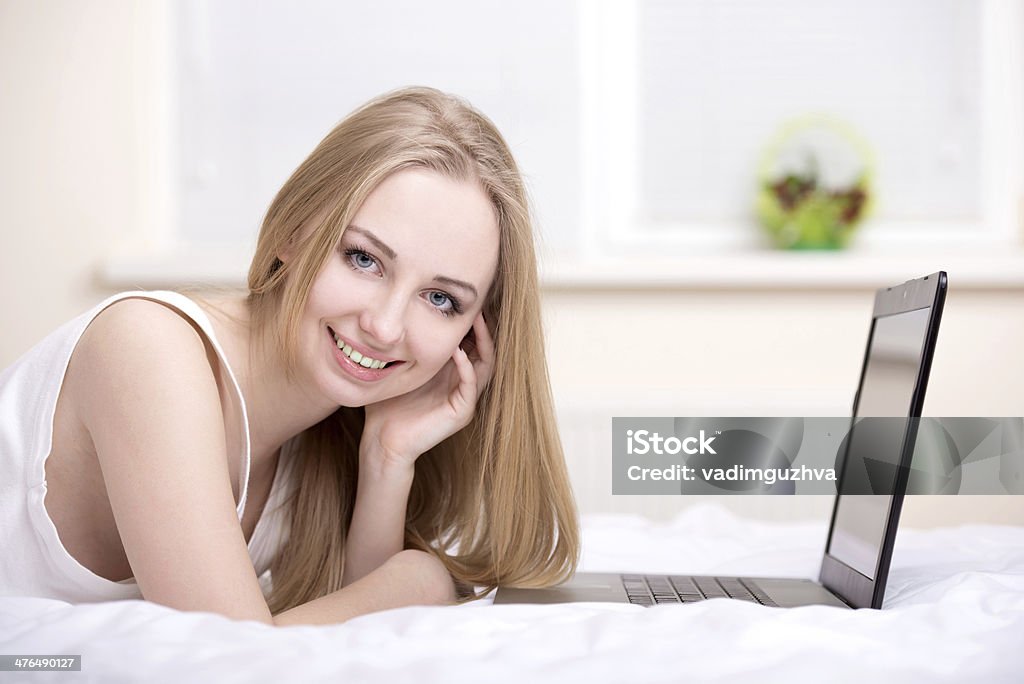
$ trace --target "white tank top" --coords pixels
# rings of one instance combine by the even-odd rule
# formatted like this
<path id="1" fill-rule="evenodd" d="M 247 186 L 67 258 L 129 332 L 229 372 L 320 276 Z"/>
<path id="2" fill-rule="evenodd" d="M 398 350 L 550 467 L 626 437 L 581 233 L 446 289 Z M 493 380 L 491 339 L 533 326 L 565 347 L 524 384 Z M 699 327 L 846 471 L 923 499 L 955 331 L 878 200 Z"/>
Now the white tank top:
<path id="1" fill-rule="evenodd" d="M 192 320 L 205 334 L 222 363 L 238 401 L 242 449 L 237 514 L 241 522 L 246 500 L 250 468 L 249 430 L 245 402 L 236 379 L 206 314 L 195 302 L 178 293 L 166 291 L 134 291 L 115 295 L 51 333 L 0 375 L 0 538 L 3 550 L 0 554 L 0 594 L 54 598 L 74 603 L 143 598 L 134 578 L 116 582 L 100 577 L 76 561 L 64 547 L 43 503 L 47 490 L 44 464 L 51 450 L 56 404 L 72 354 L 87 326 L 103 309 L 124 298 L 139 297 L 166 303 Z M 268 566 L 287 535 L 286 516 L 282 504 L 288 491 L 290 457 L 280 456 L 272 487 L 262 515 L 247 546 L 264 594 L 268 596 L 271 586 Z"/>

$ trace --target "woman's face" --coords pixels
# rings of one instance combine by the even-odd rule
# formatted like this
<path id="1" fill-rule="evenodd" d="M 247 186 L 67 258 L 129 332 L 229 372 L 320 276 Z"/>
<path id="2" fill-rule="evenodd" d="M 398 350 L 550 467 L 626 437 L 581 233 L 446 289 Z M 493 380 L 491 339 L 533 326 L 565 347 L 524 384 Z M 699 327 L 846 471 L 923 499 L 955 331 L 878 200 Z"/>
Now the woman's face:
<path id="1" fill-rule="evenodd" d="M 367 197 L 312 286 L 301 328 L 302 359 L 314 385 L 330 403 L 345 406 L 364 406 L 409 392 L 423 385 L 443 368 L 469 331 L 484 302 L 496 272 L 500 235 L 492 204 L 477 182 L 458 181 L 425 169 L 407 169 L 389 176 Z"/>

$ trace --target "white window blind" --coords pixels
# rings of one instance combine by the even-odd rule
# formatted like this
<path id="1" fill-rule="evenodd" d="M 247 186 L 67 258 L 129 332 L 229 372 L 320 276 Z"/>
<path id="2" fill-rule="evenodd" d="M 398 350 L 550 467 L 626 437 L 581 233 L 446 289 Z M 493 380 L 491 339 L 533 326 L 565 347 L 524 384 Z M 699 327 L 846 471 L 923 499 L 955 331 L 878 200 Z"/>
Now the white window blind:
<path id="1" fill-rule="evenodd" d="M 464 96 L 493 119 L 506 137 L 527 179 L 548 264 L 572 283 L 585 263 L 622 263 L 625 281 L 642 271 L 633 260 L 715 253 L 768 255 L 748 249 L 765 241 L 753 212 L 759 156 L 785 120 L 806 114 L 830 114 L 851 124 L 874 150 L 876 209 L 855 240 L 858 246 L 954 245 L 1019 254 L 1024 196 L 1024 0 L 968 0 L 773 0 L 528 0 L 512 5 L 494 0 L 335 2 L 328 0 L 160 0 L 166 19 L 154 30 L 159 46 L 151 46 L 157 130 L 149 252 L 113 258 L 104 271 L 112 282 L 171 282 L 214 275 L 235 280 L 243 271 L 263 214 L 282 182 L 335 123 L 368 98 L 407 84 L 431 85 Z"/>
<path id="2" fill-rule="evenodd" d="M 998 0 L 832 0 L 779 0 L 771 2 L 752 0 L 601 0 L 581 5 L 585 112 L 590 155 L 585 222 L 602 225 L 601 238 L 590 242 L 591 253 L 636 252 L 706 245 L 729 248 L 756 245 L 761 236 L 753 210 L 763 152 L 787 122 L 815 114 L 848 123 L 872 151 L 875 208 L 865 231 L 880 245 L 932 236 L 963 242 L 979 240 L 1005 244 L 1017 239 L 1022 190 L 1024 69 L 1020 46 L 1024 31 L 1020 2 Z"/>
<path id="3" fill-rule="evenodd" d="M 844 0 L 824 2 L 805 0 L 700 0 L 685 2 L 646 0 L 640 5 L 639 114 L 641 207 L 652 220 L 737 219 L 749 214 L 760 153 L 785 121 L 811 113 L 826 112 L 850 123 L 875 150 L 880 213 L 891 219 L 968 219 L 981 214 L 979 4 L 954 0 Z"/>
<path id="4" fill-rule="evenodd" d="M 508 141 L 524 171 L 545 241 L 564 248 L 578 226 L 579 170 L 577 17 L 573 3 L 520 2 L 512 12 L 505 3 L 456 0 L 439 5 L 410 0 L 368 3 L 321 0 L 271 2 L 183 0 L 172 4 L 173 34 L 170 41 L 175 98 L 170 139 L 176 161 L 170 189 L 174 239 L 192 245 L 254 245 L 261 217 L 282 183 L 325 134 L 351 110 L 376 95 L 405 85 L 427 85 L 463 96 L 494 120 Z"/>

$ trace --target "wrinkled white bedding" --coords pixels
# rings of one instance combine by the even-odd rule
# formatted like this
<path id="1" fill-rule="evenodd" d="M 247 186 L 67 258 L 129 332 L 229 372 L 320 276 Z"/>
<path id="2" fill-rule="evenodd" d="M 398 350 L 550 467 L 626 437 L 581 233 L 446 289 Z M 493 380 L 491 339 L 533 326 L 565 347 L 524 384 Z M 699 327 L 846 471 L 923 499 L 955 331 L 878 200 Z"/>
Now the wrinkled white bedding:
<path id="1" fill-rule="evenodd" d="M 183 613 L 139 600 L 83 605 L 33 598 L 0 598 L 0 654 L 83 654 L 82 673 L 0 673 L 0 681 L 422 682 L 799 682 L 1024 681 L 1024 527 L 974 525 L 925 531 L 900 530 L 883 611 L 819 608 L 775 609 L 722 599 L 684 606 L 640 607 L 610 604 L 495 606 L 486 601 L 451 608 L 409 608 L 368 615 L 337 626 L 276 628 L 199 613 Z M 621 515 L 584 517 L 584 570 L 623 570 L 816 577 L 828 522 L 772 524 L 738 518 L 717 506 L 690 508 L 667 525 Z"/>

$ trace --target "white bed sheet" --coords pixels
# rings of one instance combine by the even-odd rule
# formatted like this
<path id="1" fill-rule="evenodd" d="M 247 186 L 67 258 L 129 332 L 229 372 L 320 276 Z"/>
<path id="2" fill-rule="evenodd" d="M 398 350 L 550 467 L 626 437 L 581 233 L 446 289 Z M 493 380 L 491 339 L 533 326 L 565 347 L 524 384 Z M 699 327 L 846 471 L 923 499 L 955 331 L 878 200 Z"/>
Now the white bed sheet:
<path id="1" fill-rule="evenodd" d="M 493 606 L 489 600 L 452 608 L 413 607 L 372 614 L 335 626 L 276 628 L 200 613 L 184 613 L 138 600 L 80 605 L 51 600 L 17 597 L 0 598 L 0 654 L 82 654 L 82 673 L 0 673 L 0 681 L 430 682 L 797 682 L 1024 681 L 1024 527 L 977 525 L 924 531 L 903 529 L 898 537 L 883 611 L 822 608 L 775 609 L 722 599 L 684 606 L 639 607 L 596 603 L 546 606 Z M 584 517 L 584 569 L 816 577 L 827 523 L 764 523 L 736 517 L 720 507 L 707 505 L 690 509 L 666 525 L 639 517 L 614 515 Z"/>

